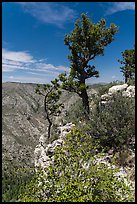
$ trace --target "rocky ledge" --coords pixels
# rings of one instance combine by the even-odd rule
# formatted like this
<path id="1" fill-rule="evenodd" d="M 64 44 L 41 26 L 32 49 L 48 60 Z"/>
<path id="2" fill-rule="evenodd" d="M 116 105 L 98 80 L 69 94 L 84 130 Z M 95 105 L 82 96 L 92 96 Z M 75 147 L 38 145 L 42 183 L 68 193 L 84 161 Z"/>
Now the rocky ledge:
<path id="1" fill-rule="evenodd" d="M 66 134 L 68 134 L 73 127 L 75 127 L 75 124 L 69 123 L 66 124 L 66 125 L 58 127 L 59 133 L 59 137 L 56 141 L 55 139 L 51 144 L 46 144 L 45 142 L 46 138 L 45 135 L 41 135 L 40 140 L 39 138 L 39 143 L 36 147 L 34 152 L 35 158 L 34 156 L 35 162 L 35 166 L 36 172 L 39 167 L 40 167 L 44 170 L 45 167 L 47 167 L 54 162 L 54 153 L 55 149 L 59 146 L 63 146 L 64 145 L 64 141 Z M 113 151 L 110 150 L 108 153 L 99 153 L 96 155 L 95 156 L 95 161 L 94 159 L 95 164 L 99 164 L 102 163 L 108 166 L 108 168 L 113 168 L 111 169 L 119 168 L 119 171 L 114 175 L 117 177 L 121 180 L 126 183 L 126 185 L 130 186 L 132 191 L 134 192 L 135 190 L 135 178 L 133 178 L 135 174 L 135 154 L 133 151 L 129 150 L 130 152 L 130 156 L 128 164 L 127 163 L 126 167 L 119 167 L 115 165 L 113 165 L 112 161 L 114 154 L 113 156 Z M 89 160 L 87 163 L 83 163 L 82 167 L 88 170 L 88 169 L 93 161 Z M 131 171 L 132 173 L 132 178 L 131 175 Z M 120 193 L 118 190 L 118 194 Z"/>
<path id="2" fill-rule="evenodd" d="M 124 84 L 123 85 L 119 85 L 111 86 L 113 87 L 109 88 L 108 93 L 102 95 L 101 98 L 101 103 L 102 105 L 108 103 L 114 94 L 121 93 L 122 93 L 122 96 L 127 97 L 134 97 L 135 95 L 135 86 L 128 86 L 128 84 Z"/>
<path id="3" fill-rule="evenodd" d="M 44 169 L 44 168 L 48 166 L 53 162 L 54 156 L 54 151 L 58 146 L 62 146 L 64 142 L 65 135 L 70 132 L 71 128 L 75 126 L 75 125 L 71 123 L 67 123 L 66 125 L 58 127 L 59 138 L 56 140 L 55 140 L 50 144 L 46 144 L 47 136 L 43 134 L 41 136 L 39 140 L 39 144 L 36 147 L 34 151 L 35 168 L 40 167 Z"/>

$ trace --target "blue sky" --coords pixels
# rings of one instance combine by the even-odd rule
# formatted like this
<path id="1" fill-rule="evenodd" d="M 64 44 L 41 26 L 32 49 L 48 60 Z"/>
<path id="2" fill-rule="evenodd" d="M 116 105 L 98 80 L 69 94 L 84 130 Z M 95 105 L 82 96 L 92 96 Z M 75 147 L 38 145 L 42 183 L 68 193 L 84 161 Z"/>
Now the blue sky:
<path id="1" fill-rule="evenodd" d="M 80 17 L 81 13 L 87 13 L 93 22 L 97 23 L 101 18 L 105 18 L 108 28 L 111 23 L 115 23 L 119 28 L 119 32 L 115 35 L 115 40 L 104 49 L 104 56 L 97 56 L 94 61 L 89 64 L 95 65 L 100 74 L 100 78 L 92 78 L 87 80 L 87 83 L 109 82 L 117 80 L 123 80 L 122 74 L 120 71 L 120 63 L 116 60 L 121 59 L 121 53 L 126 49 L 132 49 L 135 43 L 135 2 L 3 2 L 2 5 L 2 79 L 4 83 L 8 81 L 15 82 L 40 83 L 48 83 L 64 71 L 69 72 L 69 67 L 70 63 L 67 57 L 69 53 L 68 47 L 64 43 L 65 34 L 69 34 L 74 28 L 75 21 Z"/>

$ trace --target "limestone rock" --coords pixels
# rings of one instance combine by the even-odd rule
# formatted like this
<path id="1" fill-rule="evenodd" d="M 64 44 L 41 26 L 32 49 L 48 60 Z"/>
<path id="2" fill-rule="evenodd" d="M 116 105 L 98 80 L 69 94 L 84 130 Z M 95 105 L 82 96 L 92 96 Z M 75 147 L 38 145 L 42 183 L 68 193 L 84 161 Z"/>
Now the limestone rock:
<path id="1" fill-rule="evenodd" d="M 127 97 L 134 97 L 135 95 L 135 86 L 128 86 L 128 84 L 122 84 L 124 85 L 119 85 L 111 86 L 113 87 L 109 88 L 108 93 L 102 95 L 101 98 L 101 105 L 104 105 L 109 103 L 110 101 L 111 103 L 111 98 L 112 98 L 114 94 L 116 94 L 120 92 L 122 93 L 122 96 Z"/>
<path id="2" fill-rule="evenodd" d="M 59 127 L 58 128 L 60 132 L 59 137 L 58 139 L 53 141 L 51 144 L 47 144 L 45 143 L 45 139 L 46 135 L 41 135 L 40 140 L 39 138 L 39 143 L 36 147 L 34 151 L 34 156 L 36 171 L 38 166 L 39 167 L 40 167 L 44 169 L 44 168 L 49 166 L 54 160 L 54 152 L 56 148 L 63 145 L 64 143 L 64 141 L 65 135 L 69 133 L 72 127 L 73 128 L 75 125 L 71 123 L 67 123 L 66 125 Z"/>
<path id="3" fill-rule="evenodd" d="M 114 93 L 122 91 L 121 92 L 125 90 L 126 90 L 126 89 L 128 86 L 128 84 L 124 84 L 122 85 L 117 85 L 113 86 L 110 88 L 109 89 L 108 93 L 114 94 Z"/>
<path id="4" fill-rule="evenodd" d="M 127 87 L 128 88 L 124 91 L 123 91 L 122 95 L 125 96 L 130 97 L 134 97 L 135 95 L 135 86 L 131 86 Z"/>

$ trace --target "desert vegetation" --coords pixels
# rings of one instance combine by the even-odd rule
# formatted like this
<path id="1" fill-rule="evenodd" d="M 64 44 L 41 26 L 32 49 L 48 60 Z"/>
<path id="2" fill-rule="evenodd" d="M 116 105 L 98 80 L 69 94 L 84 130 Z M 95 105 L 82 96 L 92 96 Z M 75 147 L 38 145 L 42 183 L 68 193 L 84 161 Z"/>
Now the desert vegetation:
<path id="1" fill-rule="evenodd" d="M 118 167 L 126 167 L 126 163 L 128 159 L 128 149 L 135 149 L 130 144 L 131 140 L 135 137 L 135 103 L 134 98 L 128 98 L 122 97 L 120 93 L 115 95 L 111 105 L 101 108 L 100 107 L 100 95 L 92 96 L 92 105 L 94 103 L 94 108 L 90 110 L 89 119 L 83 117 L 83 107 L 81 99 L 78 99 L 71 107 L 64 119 L 65 123 L 71 122 L 75 124 L 76 126 L 66 137 L 64 146 L 56 149 L 54 153 L 55 163 L 45 170 L 46 176 L 41 169 L 37 172 L 30 170 L 26 170 L 27 174 L 23 174 L 26 168 L 27 167 L 21 168 L 15 171 L 14 168 L 6 169 L 3 175 L 3 201 L 11 201 L 36 202 L 58 201 L 62 202 L 73 201 L 107 202 L 134 201 L 134 193 L 132 189 L 121 180 L 118 179 L 115 175 L 118 171 Z M 106 152 L 113 149 L 114 151 L 112 162 L 117 168 L 113 169 L 104 164 L 94 162 L 97 160 L 96 155 L 100 155 L 101 158 Z M 82 167 L 84 164 L 88 166 L 89 161 L 89 166 L 87 169 Z M 121 193 L 117 193 L 118 188 Z M 131 176 L 134 177 L 134 171 Z M 102 89 L 104 89 L 104 85 L 102 85 Z M 51 139 L 54 137 L 52 134 Z"/>
<path id="2" fill-rule="evenodd" d="M 35 90 L 40 96 L 44 97 L 44 108 L 43 110 L 46 114 L 46 119 L 49 123 L 48 129 L 47 138 L 52 140 L 57 138 L 57 132 L 52 136 L 51 128 L 54 122 L 54 118 L 59 116 L 63 110 L 62 102 L 60 104 L 60 98 L 63 90 L 76 93 L 79 97 L 69 108 L 63 118 L 64 123 L 72 122 L 76 126 L 65 136 L 63 146 L 57 147 L 54 152 L 54 161 L 49 166 L 42 169 L 40 168 L 35 171 L 35 167 L 31 169 L 24 167 L 14 169 L 14 165 L 10 168 L 5 169 L 2 176 L 2 186 L 3 202 L 11 201 L 22 202 L 82 202 L 125 202 L 134 201 L 134 190 L 129 178 L 118 177 L 119 167 L 126 168 L 130 151 L 134 152 L 133 140 L 135 139 L 135 97 L 124 97 L 121 92 L 114 94 L 109 102 L 102 106 L 101 103 L 101 96 L 108 92 L 109 88 L 113 86 L 122 84 L 124 82 L 115 82 L 104 85 L 100 85 L 96 87 L 97 94 L 92 95 L 88 95 L 88 87 L 85 80 L 91 77 L 99 77 L 99 73 L 94 67 L 87 63 L 99 55 L 103 55 L 105 46 L 111 43 L 114 39 L 113 37 L 118 30 L 116 25 L 112 24 L 107 29 L 105 20 L 101 19 L 97 24 L 91 22 L 87 15 L 82 14 L 80 19 L 75 23 L 75 27 L 71 34 L 66 36 L 64 40 L 71 53 L 69 57 L 71 70 L 69 76 L 65 73 L 61 73 L 56 80 L 51 81 L 51 84 L 39 85 Z M 129 85 L 134 83 L 134 55 L 133 50 L 124 52 L 123 56 L 128 63 L 122 70 L 125 77 L 125 81 Z M 111 162 L 99 162 L 100 159 L 111 151 Z M 134 172 L 132 172 L 132 179 L 134 182 Z M 123 60 L 120 62 L 126 64 Z"/>
<path id="3" fill-rule="evenodd" d="M 97 158 L 95 157 L 98 147 L 93 138 L 92 135 L 87 132 L 83 133 L 83 131 L 78 128 L 74 128 L 67 136 L 65 140 L 65 144 L 63 148 L 57 148 L 54 153 L 54 163 L 49 167 L 43 170 L 47 173 L 43 175 L 42 170 L 35 175 L 35 179 L 26 186 L 26 192 L 19 195 L 19 200 L 25 202 L 35 202 L 33 201 L 42 202 L 71 202 L 88 202 L 108 202 L 133 201 L 133 194 L 130 188 L 130 186 L 126 185 L 122 178 L 120 181 L 116 175 L 118 168 L 112 169 L 103 163 L 96 163 Z M 99 155 L 104 154 L 101 151 Z"/>

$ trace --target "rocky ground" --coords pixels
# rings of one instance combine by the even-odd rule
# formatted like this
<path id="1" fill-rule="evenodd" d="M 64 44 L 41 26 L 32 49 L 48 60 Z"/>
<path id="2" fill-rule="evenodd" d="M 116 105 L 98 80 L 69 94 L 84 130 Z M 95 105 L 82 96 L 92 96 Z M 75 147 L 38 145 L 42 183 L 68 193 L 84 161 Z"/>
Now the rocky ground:
<path id="1" fill-rule="evenodd" d="M 35 93 L 36 84 L 14 83 L 8 82 L 10 83 L 3 83 L 2 86 L 2 154 L 3 162 L 8 161 L 12 161 L 18 164 L 29 165 L 34 164 L 34 151 L 35 147 L 39 144 L 39 140 L 41 135 L 45 135 L 45 143 L 48 142 L 46 137 L 47 127 L 47 122 L 45 118 L 44 112 L 43 103 L 44 98 Z M 63 94 L 61 96 L 60 102 L 64 103 L 64 108 L 60 116 L 53 121 L 58 125 L 65 125 L 63 119 L 64 121 L 64 115 L 68 112 L 71 107 L 71 105 L 79 99 L 78 95 L 74 93 L 70 93 L 63 90 Z M 135 94 L 135 88 L 132 86 L 127 87 L 127 85 L 123 85 L 115 86 L 109 89 L 108 94 L 107 93 L 102 96 L 102 103 L 106 103 L 108 100 L 109 93 L 113 94 L 115 92 L 119 91 L 123 91 L 131 94 Z M 97 93 L 97 89 L 90 86 L 88 93 L 90 99 L 93 95 Z"/>
<path id="2" fill-rule="evenodd" d="M 45 129 L 45 125 L 46 125 L 44 117 L 37 109 L 41 110 L 42 104 L 42 100 L 39 100 L 38 96 L 34 92 L 35 86 L 31 84 L 9 83 L 3 83 L 2 88 L 2 152 L 3 162 L 8 161 L 16 162 L 21 165 L 31 165 L 33 162 L 33 151 L 39 140 L 39 136 Z M 37 100 L 39 102 L 39 108 Z"/>
<path id="3" fill-rule="evenodd" d="M 62 145 L 64 135 L 68 132 L 73 125 L 72 123 L 64 124 L 64 116 L 70 109 L 72 104 L 80 98 L 76 94 L 63 91 L 60 101 L 64 104 L 64 108 L 59 118 L 56 118 L 55 122 L 58 126 L 58 130 L 60 129 L 60 132 L 58 131 L 58 138 L 51 142 L 47 140 L 47 126 L 48 124 L 45 118 L 43 103 L 44 98 L 35 93 L 36 84 L 10 83 L 3 83 L 2 86 L 2 155 L 3 169 L 7 163 L 19 166 L 34 166 L 36 167 L 40 165 L 44 167 L 44 166 L 49 164 L 51 160 L 51 155 L 49 158 L 49 154 L 54 152 L 54 150 L 58 145 Z M 125 85 L 121 85 L 110 88 L 106 94 L 101 97 L 102 104 L 106 104 L 110 99 L 112 94 L 121 91 L 128 96 L 135 95 L 135 87 L 128 87 Z M 130 152 L 129 157 L 127 163 L 126 168 L 120 170 L 121 176 L 125 174 L 126 175 L 131 176 L 130 180 L 132 181 L 134 187 L 135 156 L 134 152 Z M 101 156 L 101 161 L 111 163 L 112 154 L 110 152 L 102 157 Z M 95 88 L 90 87 L 88 92 L 91 99 L 93 95 L 98 93 Z M 96 160 L 100 162 L 100 158 Z"/>
<path id="4" fill-rule="evenodd" d="M 58 127 L 59 133 L 59 138 L 48 144 L 45 143 L 45 135 L 41 135 L 40 140 L 39 138 L 39 143 L 34 150 L 35 168 L 37 172 L 37 168 L 41 167 L 43 169 L 54 163 L 54 152 L 56 148 L 60 146 L 62 147 L 64 144 L 64 140 L 66 136 L 75 125 L 76 124 L 68 123 L 66 125 Z M 111 150 L 107 153 L 97 153 L 95 156 L 94 164 L 98 164 L 102 163 L 107 166 L 111 169 L 115 169 L 117 168 L 119 169 L 117 173 L 114 175 L 119 179 L 123 181 L 127 186 L 129 186 L 133 193 L 134 196 L 135 194 L 135 154 L 133 151 L 129 150 L 126 154 L 127 154 L 126 163 L 124 166 L 114 165 L 113 163 L 114 155 L 112 150 Z M 82 164 L 83 168 L 87 169 L 88 170 L 90 166 L 93 162 L 93 160 L 89 160 L 88 162 Z M 119 152 L 115 153 L 115 157 L 118 157 Z M 119 192 L 119 188 L 118 192 L 118 196 L 120 193 L 122 198 L 122 194 Z M 42 184 L 41 183 L 41 178 L 40 180 L 38 185 Z M 125 158 L 125 154 L 124 152 L 122 152 L 124 156 Z M 44 170 L 43 173 L 47 173 Z M 43 197 L 45 196 L 42 192 Z"/>
<path id="5" fill-rule="evenodd" d="M 14 83 L 8 82 L 10 83 L 3 83 L 2 86 L 2 151 L 3 167 L 6 161 L 11 163 L 12 162 L 18 165 L 25 165 L 29 166 L 34 164 L 34 148 L 38 145 L 40 136 L 46 134 L 47 128 L 47 122 L 45 119 L 43 104 L 44 98 L 35 93 L 36 84 Z M 56 124 L 63 123 L 63 118 L 64 114 L 68 111 L 72 104 L 79 98 L 76 94 L 72 93 L 68 93 L 68 92 L 64 90 L 60 100 L 64 104 L 64 108 L 62 114 L 55 122 Z M 94 92 L 91 88 L 90 93 Z"/>

